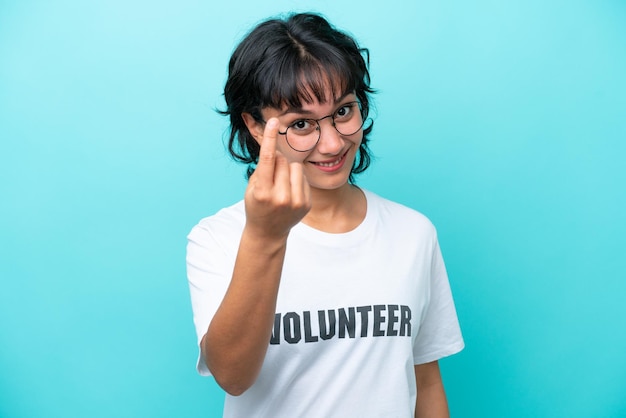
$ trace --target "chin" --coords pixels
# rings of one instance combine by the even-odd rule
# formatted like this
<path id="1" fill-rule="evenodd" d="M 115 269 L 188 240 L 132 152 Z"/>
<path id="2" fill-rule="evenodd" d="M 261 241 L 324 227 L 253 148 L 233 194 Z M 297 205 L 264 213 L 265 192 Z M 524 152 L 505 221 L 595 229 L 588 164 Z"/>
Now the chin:
<path id="1" fill-rule="evenodd" d="M 320 178 L 318 177 L 311 180 L 309 184 L 313 188 L 321 190 L 334 190 L 339 189 L 347 185 L 350 174 L 350 171 L 344 172 L 343 171 L 333 176 L 329 176 L 326 178 Z"/>

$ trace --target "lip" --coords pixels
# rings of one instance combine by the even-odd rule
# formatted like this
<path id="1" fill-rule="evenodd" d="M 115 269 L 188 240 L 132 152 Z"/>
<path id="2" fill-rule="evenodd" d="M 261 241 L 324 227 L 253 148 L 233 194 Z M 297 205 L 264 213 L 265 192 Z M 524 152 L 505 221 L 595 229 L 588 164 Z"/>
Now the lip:
<path id="1" fill-rule="evenodd" d="M 345 164 L 349 150 L 347 150 L 339 157 L 332 159 L 324 161 L 310 161 L 314 166 L 320 170 L 326 172 L 330 172 L 328 173 L 339 171 Z"/>

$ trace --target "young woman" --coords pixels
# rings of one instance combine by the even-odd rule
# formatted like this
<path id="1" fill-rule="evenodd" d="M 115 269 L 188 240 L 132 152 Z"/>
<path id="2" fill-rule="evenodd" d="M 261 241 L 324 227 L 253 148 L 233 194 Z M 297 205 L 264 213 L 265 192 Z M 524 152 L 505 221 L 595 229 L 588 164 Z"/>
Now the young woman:
<path id="1" fill-rule="evenodd" d="M 367 136 L 373 127 L 368 121 L 370 85 L 363 49 L 349 36 L 331 26 L 323 17 L 312 14 L 293 14 L 284 19 L 271 19 L 256 26 L 232 54 L 224 93 L 231 124 L 229 150 L 234 157 L 248 165 L 249 182 L 242 201 L 200 221 L 189 234 L 187 262 L 193 310 L 200 351 L 197 370 L 204 375 L 212 375 L 226 392 L 225 417 L 445 417 L 449 412 L 437 360 L 462 350 L 463 342 L 434 226 L 421 214 L 354 185 L 354 176 L 369 166 Z"/>

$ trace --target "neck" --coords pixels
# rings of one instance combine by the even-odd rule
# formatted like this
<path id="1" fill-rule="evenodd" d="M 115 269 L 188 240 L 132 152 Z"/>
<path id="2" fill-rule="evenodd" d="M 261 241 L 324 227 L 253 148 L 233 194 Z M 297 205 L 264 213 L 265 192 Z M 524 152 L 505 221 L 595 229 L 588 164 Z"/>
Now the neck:
<path id="1" fill-rule="evenodd" d="M 366 200 L 362 191 L 356 186 L 350 184 L 346 184 L 340 188 L 331 190 L 311 189 L 312 204 L 312 208 L 302 221 L 304 223 L 309 226 L 322 231 L 332 233 L 343 233 L 348 232 L 354 229 L 362 222 L 365 217 L 366 211 Z"/>

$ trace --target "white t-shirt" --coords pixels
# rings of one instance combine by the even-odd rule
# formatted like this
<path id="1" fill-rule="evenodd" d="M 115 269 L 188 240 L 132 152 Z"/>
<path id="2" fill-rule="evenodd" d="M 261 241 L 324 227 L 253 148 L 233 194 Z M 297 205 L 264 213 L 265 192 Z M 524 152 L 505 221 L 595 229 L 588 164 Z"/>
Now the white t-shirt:
<path id="1" fill-rule="evenodd" d="M 360 417 L 413 417 L 416 398 L 414 365 L 430 362 L 460 351 L 464 346 L 445 268 L 438 243 L 435 229 L 428 219 L 414 210 L 364 191 L 367 199 L 367 212 L 364 220 L 354 231 L 338 234 L 325 233 L 300 223 L 293 228 L 289 236 L 280 286 L 272 338 L 258 379 L 245 393 L 237 397 L 226 395 L 224 417 Z M 188 237 L 187 265 L 195 327 L 199 344 L 224 295 L 230 280 L 245 220 L 244 203 L 240 202 L 203 220 L 193 228 Z M 210 375 L 203 358 L 199 358 L 197 368 L 201 375 Z M 247 338 L 242 328 L 240 338 Z"/>

